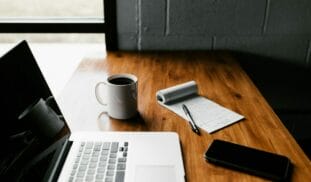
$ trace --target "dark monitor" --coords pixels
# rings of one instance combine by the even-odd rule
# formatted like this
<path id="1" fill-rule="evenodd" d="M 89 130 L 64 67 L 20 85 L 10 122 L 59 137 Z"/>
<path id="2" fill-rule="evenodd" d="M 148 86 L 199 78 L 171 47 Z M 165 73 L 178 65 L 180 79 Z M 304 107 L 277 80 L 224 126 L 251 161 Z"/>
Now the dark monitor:
<path id="1" fill-rule="evenodd" d="M 16 172 L 20 171 L 23 165 L 38 152 L 41 146 L 40 142 L 25 123 L 18 120 L 18 116 L 30 105 L 38 99 L 41 98 L 45 99 L 53 95 L 52 94 L 30 49 L 26 41 L 22 41 L 17 46 L 13 48 L 7 53 L 0 58 L 0 81 L 1 85 L 0 92 L 0 101 L 1 99 L 0 110 L 1 121 L 0 134 L 1 147 L 0 154 L 0 177 L 4 176 L 8 174 L 12 176 L 18 175 Z M 33 146 L 37 145 L 34 149 L 29 146 Z"/>
<path id="2" fill-rule="evenodd" d="M 32 103 L 38 98 L 46 98 L 52 95 L 46 82 L 36 62 L 26 41 L 23 41 L 6 54 L 0 58 L 0 81 L 1 85 L 0 94 L 0 101 L 1 99 L 0 110 L 2 123 L 1 124 L 0 140 L 4 140 L 9 136 L 16 134 L 22 129 L 20 123 L 18 123 L 18 116 L 26 107 Z"/>

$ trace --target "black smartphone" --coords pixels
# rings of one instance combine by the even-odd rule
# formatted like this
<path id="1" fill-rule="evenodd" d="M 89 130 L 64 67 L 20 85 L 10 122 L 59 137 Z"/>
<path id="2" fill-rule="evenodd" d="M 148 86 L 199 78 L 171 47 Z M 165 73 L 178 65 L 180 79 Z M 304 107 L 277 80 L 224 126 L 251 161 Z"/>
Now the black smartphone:
<path id="1" fill-rule="evenodd" d="M 219 140 L 214 140 L 209 147 L 205 154 L 205 158 L 208 162 L 225 167 L 226 167 L 244 172 L 266 178 L 267 179 L 275 181 L 290 181 L 290 177 L 292 169 L 292 165 L 290 161 L 287 157 L 280 155 L 256 149 L 240 145 L 225 141 Z"/>

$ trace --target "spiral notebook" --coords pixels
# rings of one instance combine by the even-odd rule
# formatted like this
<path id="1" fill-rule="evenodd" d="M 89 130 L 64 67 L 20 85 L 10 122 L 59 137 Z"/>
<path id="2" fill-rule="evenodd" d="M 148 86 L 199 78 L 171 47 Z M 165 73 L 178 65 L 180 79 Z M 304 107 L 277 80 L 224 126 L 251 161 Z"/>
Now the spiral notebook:
<path id="1" fill-rule="evenodd" d="M 156 93 L 156 97 L 159 104 L 163 106 L 177 114 L 186 120 L 188 119 L 182 108 L 182 104 L 186 104 L 190 111 L 193 118 L 196 123 L 196 125 L 203 129 L 209 133 L 214 132 L 234 123 L 239 121 L 245 117 L 224 107 L 198 94 L 198 89 L 197 85 L 195 81 L 190 81 L 185 83 L 164 89 L 160 90 Z"/>

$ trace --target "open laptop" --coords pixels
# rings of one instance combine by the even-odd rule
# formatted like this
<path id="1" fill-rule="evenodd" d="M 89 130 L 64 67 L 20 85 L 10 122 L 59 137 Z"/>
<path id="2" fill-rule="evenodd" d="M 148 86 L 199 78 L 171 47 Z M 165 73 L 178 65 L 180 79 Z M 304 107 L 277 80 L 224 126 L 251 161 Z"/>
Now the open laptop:
<path id="1" fill-rule="evenodd" d="M 10 174 L 14 176 L 21 172 L 30 175 L 34 180 L 37 176 L 42 176 L 41 181 L 91 181 L 140 182 L 175 182 L 180 182 L 185 181 L 185 175 L 179 139 L 177 134 L 173 132 L 104 132 L 82 132 L 70 133 L 53 144 L 49 145 L 34 156 L 24 157 L 23 163 L 15 166 Z M 36 62 L 26 41 L 23 41 L 0 58 L 0 79 L 2 86 L 0 93 L 2 104 L 0 111 L 5 125 L 0 130 L 2 142 L 6 145 L 11 146 L 11 140 L 7 140 L 8 136 L 16 136 L 22 132 L 25 126 L 18 122 L 17 117 L 23 110 L 36 99 L 41 98 L 45 99 L 52 94 Z M 1 153 L 1 157 L 9 159 L 5 157 L 6 153 Z M 32 172 L 33 168 L 41 172 Z M 45 162 L 45 166 L 40 164 Z"/>

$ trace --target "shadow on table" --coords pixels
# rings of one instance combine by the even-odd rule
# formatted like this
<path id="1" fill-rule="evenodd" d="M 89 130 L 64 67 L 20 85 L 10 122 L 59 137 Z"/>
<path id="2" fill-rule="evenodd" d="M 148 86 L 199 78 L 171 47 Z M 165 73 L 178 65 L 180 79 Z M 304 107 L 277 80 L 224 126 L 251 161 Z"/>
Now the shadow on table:
<path id="1" fill-rule="evenodd" d="M 253 81 L 262 94 L 297 141 L 311 160 L 311 101 L 311 68 L 305 65 L 299 64 L 290 60 L 280 60 L 251 54 L 234 52 L 234 55 L 239 61 L 241 65 Z"/>

